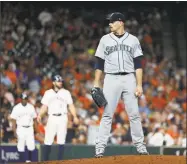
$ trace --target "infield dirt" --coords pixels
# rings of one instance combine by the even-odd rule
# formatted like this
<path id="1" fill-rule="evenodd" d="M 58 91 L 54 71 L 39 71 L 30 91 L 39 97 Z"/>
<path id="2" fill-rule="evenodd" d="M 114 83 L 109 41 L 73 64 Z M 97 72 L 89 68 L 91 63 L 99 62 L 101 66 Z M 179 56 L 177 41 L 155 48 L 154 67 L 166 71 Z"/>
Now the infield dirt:
<path id="1" fill-rule="evenodd" d="M 99 158 L 89 158 L 77 159 L 60 161 L 56 161 L 40 162 L 33 162 L 29 164 L 186 164 L 186 156 L 175 156 L 157 155 L 141 156 L 135 155 L 124 155 L 122 156 L 115 156 Z"/>

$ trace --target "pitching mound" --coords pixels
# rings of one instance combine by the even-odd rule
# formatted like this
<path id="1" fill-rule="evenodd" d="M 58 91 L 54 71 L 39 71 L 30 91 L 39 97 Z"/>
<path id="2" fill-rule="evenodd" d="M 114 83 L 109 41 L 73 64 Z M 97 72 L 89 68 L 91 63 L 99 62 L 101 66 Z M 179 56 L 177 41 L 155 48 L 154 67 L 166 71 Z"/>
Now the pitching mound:
<path id="1" fill-rule="evenodd" d="M 125 164 L 123 163 L 128 164 L 186 164 L 186 156 L 166 156 L 156 155 L 142 156 L 128 155 L 126 155 L 121 156 L 117 156 L 105 157 L 97 159 L 97 158 L 78 159 L 71 160 L 57 161 L 39 162 L 33 162 L 30 164 Z"/>

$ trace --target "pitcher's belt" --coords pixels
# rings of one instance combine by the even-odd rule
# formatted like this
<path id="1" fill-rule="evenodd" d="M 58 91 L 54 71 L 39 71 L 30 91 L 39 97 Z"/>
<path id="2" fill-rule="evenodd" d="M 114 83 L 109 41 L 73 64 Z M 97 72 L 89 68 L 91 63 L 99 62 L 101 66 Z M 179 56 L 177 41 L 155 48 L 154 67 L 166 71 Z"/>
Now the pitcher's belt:
<path id="1" fill-rule="evenodd" d="M 106 74 L 119 75 L 126 75 L 131 73 L 129 72 L 118 72 L 116 73 L 108 73 Z"/>

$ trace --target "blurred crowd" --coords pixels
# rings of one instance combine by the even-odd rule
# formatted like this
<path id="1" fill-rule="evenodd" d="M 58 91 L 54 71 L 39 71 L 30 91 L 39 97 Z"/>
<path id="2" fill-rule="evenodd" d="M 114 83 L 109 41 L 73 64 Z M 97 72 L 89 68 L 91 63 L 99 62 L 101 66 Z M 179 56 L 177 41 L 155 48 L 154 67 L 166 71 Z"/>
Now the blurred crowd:
<path id="1" fill-rule="evenodd" d="M 71 92 L 77 111 L 80 120 L 79 125 L 74 125 L 71 114 L 69 113 L 68 131 L 66 142 L 76 144 L 86 144 L 89 137 L 88 132 L 89 128 L 94 126 L 98 127 L 103 112 L 103 108 L 97 108 L 92 99 L 90 92 L 93 85 L 94 67 L 94 54 L 101 36 L 109 32 L 108 24 L 104 21 L 99 21 L 93 16 L 97 16 L 98 12 L 104 13 L 96 9 L 88 11 L 85 9 L 77 9 L 76 13 L 69 8 L 64 8 L 59 6 L 48 8 L 37 8 L 31 5 L 27 9 L 21 4 L 14 5 L 6 2 L 2 9 L 2 13 L 0 40 L 0 61 L 1 67 L 0 73 L 1 123 L 1 138 L 3 143 L 15 143 L 16 139 L 13 134 L 10 118 L 10 114 L 14 105 L 20 102 L 20 94 L 24 91 L 29 92 L 29 102 L 35 106 L 37 113 L 40 111 L 41 102 L 40 102 L 45 90 L 52 88 L 51 76 L 55 73 L 61 74 L 64 79 L 64 87 Z M 147 145 L 160 146 L 164 145 L 169 146 L 177 145 L 185 147 L 186 143 L 186 68 L 177 68 L 177 63 L 163 54 L 162 39 L 162 20 L 167 18 L 167 12 L 153 8 L 140 10 L 129 7 L 126 11 L 126 21 L 125 25 L 127 30 L 138 37 L 142 46 L 145 58 L 142 62 L 144 69 L 143 84 L 144 94 L 139 100 L 139 109 L 142 119 L 143 128 Z M 115 113 L 112 126 L 112 131 L 109 140 L 111 144 L 125 145 L 132 144 L 128 117 L 125 111 L 125 104 L 120 100 Z M 38 126 L 39 132 L 35 133 L 36 143 L 43 143 L 45 132 L 45 127 L 47 119 L 47 115 Z M 99 16 L 104 19 L 107 13 Z"/>

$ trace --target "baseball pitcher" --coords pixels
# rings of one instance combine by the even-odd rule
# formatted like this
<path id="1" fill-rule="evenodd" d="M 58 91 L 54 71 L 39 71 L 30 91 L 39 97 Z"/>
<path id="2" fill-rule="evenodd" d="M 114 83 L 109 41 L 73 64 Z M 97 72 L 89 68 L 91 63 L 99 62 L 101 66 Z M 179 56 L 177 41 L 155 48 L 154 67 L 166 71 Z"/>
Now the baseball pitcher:
<path id="1" fill-rule="evenodd" d="M 121 97 L 124 102 L 126 109 L 130 122 L 132 140 L 137 149 L 138 153 L 142 155 L 148 155 L 144 142 L 144 138 L 138 106 L 138 98 L 142 95 L 143 91 L 142 86 L 142 72 L 141 59 L 143 55 L 139 41 L 136 37 L 125 31 L 124 25 L 125 19 L 123 14 L 118 12 L 110 14 L 107 18 L 109 20 L 110 34 L 105 35 L 101 38 L 95 54 L 96 58 L 95 72 L 94 87 L 91 92 L 93 97 L 98 106 L 104 105 L 104 112 L 100 123 L 99 132 L 98 136 L 96 140 L 95 153 L 95 157 L 102 157 L 110 135 L 112 120 L 116 107 Z M 100 78 L 104 70 L 105 75 L 103 87 L 103 92 L 104 98 L 101 93 L 96 91 L 101 89 Z M 102 97 L 102 102 L 98 101 L 99 97 Z"/>
<path id="2" fill-rule="evenodd" d="M 45 92 L 43 97 L 41 101 L 42 105 L 40 112 L 37 119 L 40 124 L 42 116 L 47 112 L 48 112 L 48 120 L 45 133 L 45 137 L 44 142 L 45 146 L 44 161 L 48 161 L 51 149 L 51 145 L 53 144 L 54 138 L 57 134 L 57 143 L 59 146 L 58 156 L 58 160 L 61 160 L 63 157 L 64 147 L 67 131 L 67 127 L 68 119 L 67 112 L 68 114 L 67 107 L 69 106 L 70 111 L 74 118 L 74 122 L 77 124 L 79 120 L 78 119 L 76 113 L 75 107 L 73 103 L 72 97 L 69 91 L 63 88 L 62 89 L 63 80 L 61 76 L 59 75 L 55 75 L 52 80 L 53 82 L 53 88 L 46 91 Z"/>
<path id="3" fill-rule="evenodd" d="M 35 148 L 34 132 L 33 123 L 35 126 L 34 125 L 35 129 L 37 125 L 36 117 L 37 119 L 37 115 L 34 107 L 32 104 L 28 103 L 28 96 L 26 93 L 22 93 L 21 98 L 21 102 L 14 106 L 14 107 L 10 116 L 12 120 L 13 124 L 14 133 L 17 138 L 18 142 L 17 143 L 17 148 L 20 155 L 20 158 L 22 162 L 31 162 L 33 152 Z M 28 151 L 28 159 L 25 159 L 26 154 L 25 153 L 25 144 L 26 144 Z M 17 123 L 17 127 L 16 129 L 16 125 Z"/>

